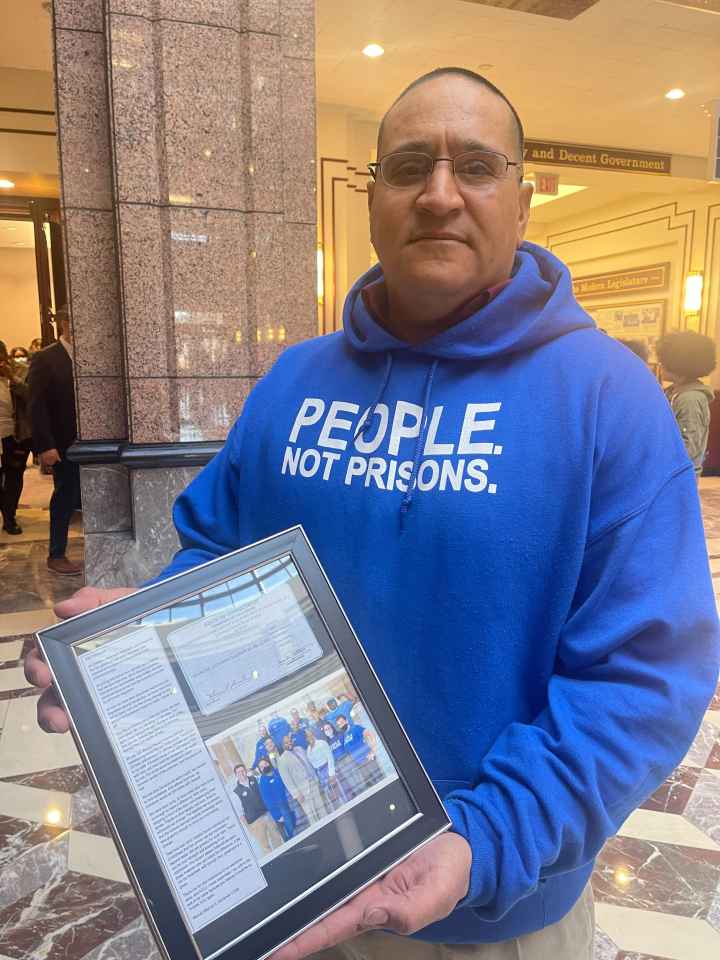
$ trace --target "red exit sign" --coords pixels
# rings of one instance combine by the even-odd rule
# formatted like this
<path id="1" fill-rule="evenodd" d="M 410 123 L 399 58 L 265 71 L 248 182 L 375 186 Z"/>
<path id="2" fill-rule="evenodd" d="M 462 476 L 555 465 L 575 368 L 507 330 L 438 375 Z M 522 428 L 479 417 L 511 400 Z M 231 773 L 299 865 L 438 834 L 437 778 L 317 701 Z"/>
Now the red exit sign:
<path id="1" fill-rule="evenodd" d="M 548 173 L 536 173 L 535 178 L 535 192 L 539 194 L 550 195 L 557 195 L 559 186 L 559 175 Z"/>

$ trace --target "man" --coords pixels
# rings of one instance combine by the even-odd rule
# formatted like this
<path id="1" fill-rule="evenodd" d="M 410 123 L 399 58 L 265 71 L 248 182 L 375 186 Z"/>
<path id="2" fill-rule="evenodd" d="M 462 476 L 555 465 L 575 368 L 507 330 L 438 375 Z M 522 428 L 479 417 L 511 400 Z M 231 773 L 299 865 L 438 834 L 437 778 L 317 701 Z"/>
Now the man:
<path id="1" fill-rule="evenodd" d="M 291 733 L 291 727 L 286 718 L 281 716 L 273 715 L 268 725 L 268 731 L 270 736 L 273 740 L 278 751 L 282 751 L 282 746 L 285 736 Z"/>
<path id="2" fill-rule="evenodd" d="M 267 736 L 263 743 L 264 751 L 264 756 L 269 762 L 273 768 L 277 768 L 278 764 L 278 760 L 281 750 L 271 736 Z"/>
<path id="3" fill-rule="evenodd" d="M 54 488 L 50 503 L 50 531 L 48 569 L 59 575 L 78 575 L 82 573 L 82 565 L 67 560 L 66 553 L 69 525 L 73 512 L 80 504 L 80 484 L 79 465 L 67 459 L 67 450 L 75 440 L 77 431 L 73 375 L 73 350 L 71 336 L 71 319 L 67 307 L 60 307 L 55 315 L 61 339 L 33 355 L 29 371 L 30 403 L 34 449 L 38 452 L 41 465 L 46 468 L 52 468 Z"/>
<path id="4" fill-rule="evenodd" d="M 257 779 L 249 774 L 244 764 L 239 764 L 234 767 L 234 771 L 237 781 L 233 791 L 237 797 L 243 814 L 244 821 L 263 854 L 267 854 L 282 845 L 282 838 L 275 822 L 269 814 L 261 796 Z"/>
<path id="5" fill-rule="evenodd" d="M 32 426 L 30 421 L 28 407 L 28 386 L 18 375 L 17 370 L 8 354 L 4 342 L 0 341 L 0 504 L 3 531 L 11 535 L 22 535 L 22 529 L 17 522 L 16 513 L 23 487 L 24 474 L 31 445 Z"/>
<path id="6" fill-rule="evenodd" d="M 350 722 L 342 715 L 337 718 L 336 727 L 346 752 L 353 762 L 355 769 L 353 788 L 358 794 L 364 789 L 379 783 L 382 779 L 383 775 L 376 758 L 376 741 L 372 732 L 355 723 Z"/>
<path id="7" fill-rule="evenodd" d="M 710 420 L 710 404 L 714 398 L 714 390 L 700 380 L 706 377 L 716 368 L 715 344 L 712 338 L 687 330 L 667 334 L 658 341 L 656 348 L 662 371 L 663 379 L 670 382 L 665 392 L 674 414 L 689 457 L 693 463 L 697 479 L 701 476 L 708 443 Z"/>
<path id="8" fill-rule="evenodd" d="M 342 715 L 342 711 L 339 706 L 336 698 L 333 697 L 328 699 L 326 703 L 327 707 L 327 713 L 324 720 L 335 725 L 337 718 Z"/>
<path id="9" fill-rule="evenodd" d="M 301 725 L 303 722 L 299 717 L 291 716 L 291 742 L 292 746 L 299 747 L 306 751 L 308 744 L 306 733 L 309 726 L 307 719 L 304 722 L 304 726 Z"/>
<path id="10" fill-rule="evenodd" d="M 278 760 L 278 770 L 287 789 L 311 824 L 321 819 L 325 814 L 318 778 L 303 748 L 294 746 L 291 735 L 286 735 L 283 741 L 283 751 Z"/>
<path id="11" fill-rule="evenodd" d="M 259 763 L 260 778 L 258 784 L 263 803 L 276 823 L 281 825 L 284 837 L 287 841 L 293 837 L 296 824 L 296 818 L 289 804 L 289 794 L 279 772 L 274 768 L 269 759 L 263 758 Z"/>
<path id="12" fill-rule="evenodd" d="M 693 470 L 658 384 L 626 349 L 601 333 L 574 299 L 569 272 L 551 253 L 524 241 L 532 187 L 522 181 L 523 135 L 518 116 L 502 93 L 476 74 L 454 69 L 424 76 L 401 95 L 384 118 L 369 196 L 371 234 L 380 263 L 356 283 L 346 300 L 344 331 L 288 349 L 251 395 L 223 450 L 178 498 L 174 513 L 183 548 L 162 576 L 182 570 L 301 521 L 416 749 L 443 799 L 453 827 L 277 953 L 277 960 L 295 960 L 328 948 L 322 960 L 356 956 L 414 960 L 453 955 L 489 960 L 521 955 L 527 960 L 590 960 L 593 922 L 588 878 L 601 845 L 680 760 L 693 738 L 717 679 L 718 629 Z M 66 617 L 117 594 L 88 590 L 57 608 Z M 47 690 L 39 714 L 46 729 L 67 730 L 67 720 Z M 32 681 L 47 686 L 50 675 L 34 653 L 27 670 Z"/>
<path id="13" fill-rule="evenodd" d="M 266 745 L 266 741 L 269 737 L 267 726 L 263 721 L 258 721 L 258 738 L 256 742 L 256 747 L 254 757 L 252 763 L 252 769 L 258 769 L 259 760 L 263 757 L 268 757 L 268 751 Z M 274 751 L 274 743 L 273 745 L 273 753 Z"/>

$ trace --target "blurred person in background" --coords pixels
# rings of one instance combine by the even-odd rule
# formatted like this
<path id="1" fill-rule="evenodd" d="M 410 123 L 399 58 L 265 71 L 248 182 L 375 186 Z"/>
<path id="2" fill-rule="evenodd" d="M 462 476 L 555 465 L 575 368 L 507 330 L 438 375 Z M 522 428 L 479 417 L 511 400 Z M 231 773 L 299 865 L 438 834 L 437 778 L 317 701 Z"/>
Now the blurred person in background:
<path id="1" fill-rule="evenodd" d="M 0 437 L 2 445 L 0 456 L 0 506 L 2 513 L 2 530 L 11 535 L 18 535 L 23 532 L 16 519 L 16 513 L 23 487 L 24 474 L 31 444 L 31 426 L 29 414 L 28 390 L 21 372 L 9 354 L 5 344 L 0 340 Z"/>
<path id="2" fill-rule="evenodd" d="M 71 319 L 67 307 L 61 307 L 56 316 L 61 339 L 33 355 L 29 376 L 33 447 L 38 452 L 41 466 L 52 470 L 54 487 L 50 503 L 50 528 L 48 569 L 59 575 L 78 575 L 82 573 L 82 565 L 70 561 L 66 555 L 69 525 L 73 512 L 80 504 L 80 482 L 79 465 L 66 458 L 67 450 L 75 440 L 77 432 L 73 372 L 73 353 Z"/>
<path id="3" fill-rule="evenodd" d="M 714 399 L 713 390 L 699 379 L 708 376 L 716 367 L 715 344 L 711 338 L 691 331 L 681 331 L 667 334 L 658 341 L 657 353 L 662 369 L 662 379 L 671 383 L 665 392 L 678 424 L 688 455 L 692 460 L 697 478 L 701 475 L 708 442 L 710 415 L 709 403 Z"/>
<path id="4" fill-rule="evenodd" d="M 643 362 L 647 364 L 649 355 L 647 345 L 644 340 L 624 339 L 618 338 L 618 342 L 624 345 L 628 349 L 640 358 Z"/>

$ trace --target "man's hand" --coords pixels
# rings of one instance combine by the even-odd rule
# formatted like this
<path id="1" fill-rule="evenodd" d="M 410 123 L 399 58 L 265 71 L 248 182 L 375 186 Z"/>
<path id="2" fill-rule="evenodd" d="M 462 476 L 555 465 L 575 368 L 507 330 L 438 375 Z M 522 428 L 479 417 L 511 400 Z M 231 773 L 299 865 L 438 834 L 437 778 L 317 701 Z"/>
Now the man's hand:
<path id="1" fill-rule="evenodd" d="M 56 448 L 53 448 L 48 450 L 44 451 L 39 454 L 39 459 L 42 466 L 49 469 L 57 463 L 61 461 L 61 458 L 59 452 Z"/>
<path id="2" fill-rule="evenodd" d="M 51 686 L 52 680 L 51 674 L 38 648 L 34 647 L 25 658 L 24 665 L 26 680 L 44 691 L 38 701 L 37 716 L 40 727 L 47 732 L 64 733 L 69 729 L 68 717 L 59 702 L 56 693 Z M 135 592 L 135 588 L 124 588 L 102 589 L 90 587 L 84 587 L 67 599 L 57 604 L 53 610 L 60 619 L 66 619 L 95 608 L 103 604 Z"/>
<path id="3" fill-rule="evenodd" d="M 318 952 L 370 930 L 381 928 L 403 935 L 411 934 L 448 915 L 467 893 L 471 863 L 471 849 L 466 840 L 454 833 L 446 833 L 433 840 L 351 900 L 274 953 L 270 960 L 296 960 Z"/>

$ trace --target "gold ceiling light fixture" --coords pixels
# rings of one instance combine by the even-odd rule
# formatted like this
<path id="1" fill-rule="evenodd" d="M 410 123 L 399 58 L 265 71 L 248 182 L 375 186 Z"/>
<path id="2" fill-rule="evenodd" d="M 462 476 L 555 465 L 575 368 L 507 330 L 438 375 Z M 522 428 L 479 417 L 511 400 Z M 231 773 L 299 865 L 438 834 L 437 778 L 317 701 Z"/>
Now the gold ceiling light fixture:
<path id="1" fill-rule="evenodd" d="M 373 59 L 377 58 L 383 55 L 385 51 L 381 45 L 373 42 L 367 45 L 363 48 L 362 53 L 367 57 Z"/>

